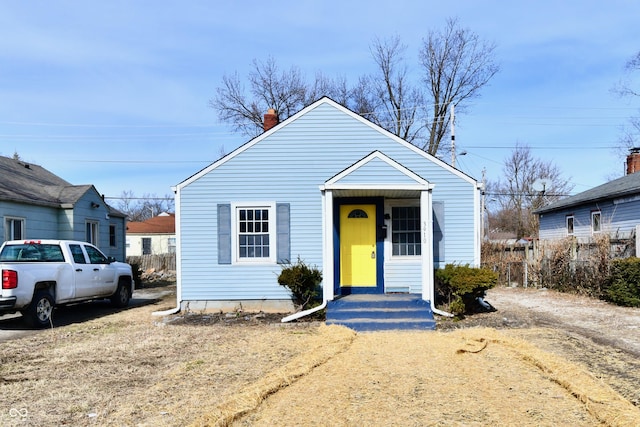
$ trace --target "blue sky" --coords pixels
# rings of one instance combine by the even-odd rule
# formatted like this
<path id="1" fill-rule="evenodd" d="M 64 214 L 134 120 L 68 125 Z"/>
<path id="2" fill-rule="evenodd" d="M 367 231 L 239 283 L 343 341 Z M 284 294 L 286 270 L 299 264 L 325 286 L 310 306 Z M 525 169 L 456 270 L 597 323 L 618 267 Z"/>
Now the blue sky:
<path id="1" fill-rule="evenodd" d="M 623 173 L 623 158 L 614 149 L 630 116 L 639 115 L 640 99 L 621 99 L 610 91 L 624 75 L 624 65 L 640 48 L 640 3 L 633 1 L 467 1 L 446 2 L 424 1 L 233 1 L 34 1 L 0 0 L 0 155 L 11 156 L 16 151 L 24 160 L 41 165 L 74 184 L 92 184 L 107 197 L 118 197 L 126 190 L 137 194 L 171 195 L 171 188 L 220 157 L 221 151 L 229 152 L 247 140 L 222 123 L 208 104 L 225 73 L 247 75 L 253 59 L 263 60 L 272 55 L 281 67 L 298 66 L 310 79 L 318 70 L 329 76 L 343 75 L 353 84 L 359 75 L 374 71 L 369 49 L 372 39 L 399 35 L 408 48 L 407 55 L 413 72 L 418 73 L 417 52 L 429 29 L 440 29 L 451 16 L 484 39 L 495 42 L 501 70 L 464 115 L 456 116 L 456 146 L 468 154 L 458 157 L 457 167 L 480 181 L 484 167 L 490 181 L 502 177 L 502 165 L 517 143 L 529 145 L 534 156 L 554 163 L 575 186 L 573 193 L 588 189 Z"/>

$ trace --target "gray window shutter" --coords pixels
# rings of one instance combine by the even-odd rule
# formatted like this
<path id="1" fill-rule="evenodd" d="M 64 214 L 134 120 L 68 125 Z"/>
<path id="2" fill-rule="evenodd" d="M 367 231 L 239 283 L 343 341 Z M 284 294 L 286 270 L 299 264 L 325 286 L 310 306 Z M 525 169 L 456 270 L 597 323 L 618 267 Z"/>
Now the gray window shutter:
<path id="1" fill-rule="evenodd" d="M 218 229 L 218 264 L 232 264 L 231 229 L 231 204 L 217 204 L 218 213 L 217 221 Z"/>
<path id="2" fill-rule="evenodd" d="M 276 203 L 276 227 L 277 251 L 276 255 L 278 264 L 285 264 L 290 262 L 291 258 L 290 251 L 291 253 L 290 244 L 290 204 L 286 203 Z"/>
<path id="3" fill-rule="evenodd" d="M 433 247 L 434 263 L 436 264 L 445 261 L 444 244 L 444 202 L 433 202 Z"/>

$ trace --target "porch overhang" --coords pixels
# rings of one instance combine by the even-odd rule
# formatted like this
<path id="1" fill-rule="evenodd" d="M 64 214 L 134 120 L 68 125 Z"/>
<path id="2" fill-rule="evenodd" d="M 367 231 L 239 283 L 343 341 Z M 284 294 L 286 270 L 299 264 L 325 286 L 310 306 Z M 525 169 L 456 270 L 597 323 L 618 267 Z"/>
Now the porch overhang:
<path id="1" fill-rule="evenodd" d="M 380 152 L 376 151 L 331 178 L 319 187 L 322 195 L 323 217 L 323 297 L 326 302 L 334 299 L 334 271 L 333 267 L 334 257 L 334 199 L 339 198 L 364 198 L 381 197 L 387 199 L 420 199 L 421 216 L 422 270 L 422 299 L 432 301 L 434 296 L 433 255 L 432 192 L 434 185 L 397 162 Z"/>

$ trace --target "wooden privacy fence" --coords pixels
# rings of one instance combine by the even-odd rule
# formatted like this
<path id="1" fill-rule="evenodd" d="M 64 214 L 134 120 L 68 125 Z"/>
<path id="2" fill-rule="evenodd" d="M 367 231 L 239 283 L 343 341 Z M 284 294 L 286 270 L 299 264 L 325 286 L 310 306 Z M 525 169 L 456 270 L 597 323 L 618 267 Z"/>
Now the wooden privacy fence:
<path id="1" fill-rule="evenodd" d="M 176 257 L 175 253 L 171 253 L 167 254 L 148 255 L 136 256 L 127 256 L 127 263 L 139 265 L 139 270 L 143 272 L 152 269 L 158 271 L 168 270 L 175 271 L 176 269 Z"/>

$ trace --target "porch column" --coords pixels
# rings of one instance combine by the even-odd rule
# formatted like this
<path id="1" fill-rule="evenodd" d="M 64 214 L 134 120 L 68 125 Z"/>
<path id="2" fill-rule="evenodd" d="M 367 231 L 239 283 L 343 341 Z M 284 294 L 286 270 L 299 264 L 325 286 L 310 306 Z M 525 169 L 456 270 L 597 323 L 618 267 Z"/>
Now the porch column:
<path id="1" fill-rule="evenodd" d="M 334 275 L 333 252 L 333 195 L 332 190 L 324 190 L 322 193 L 322 225 L 323 233 L 322 252 L 323 265 L 322 269 L 323 279 L 323 301 L 332 301 L 334 298 Z"/>
<path id="2" fill-rule="evenodd" d="M 433 233 L 432 204 L 431 189 L 421 191 L 420 196 L 421 229 L 422 277 L 422 299 L 426 301 L 431 301 L 435 298 L 434 285 L 433 239 Z"/>

